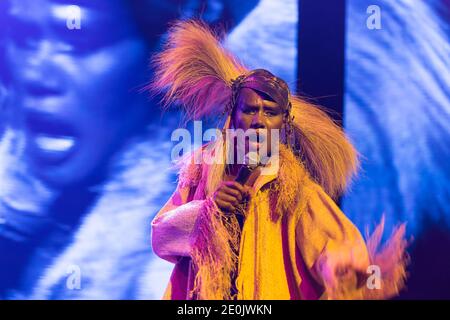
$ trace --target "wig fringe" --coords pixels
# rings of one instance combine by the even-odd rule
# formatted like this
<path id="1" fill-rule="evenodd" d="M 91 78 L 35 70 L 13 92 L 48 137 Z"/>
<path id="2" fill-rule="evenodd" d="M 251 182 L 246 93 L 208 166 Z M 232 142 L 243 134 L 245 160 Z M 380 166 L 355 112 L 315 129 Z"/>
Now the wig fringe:
<path id="1" fill-rule="evenodd" d="M 340 127 L 319 107 L 306 102 L 298 97 L 291 96 L 293 121 L 296 137 L 299 144 L 300 157 L 313 180 L 319 184 L 329 196 L 336 200 L 347 188 L 358 169 L 359 163 L 357 152 L 348 138 Z"/>
<path id="2" fill-rule="evenodd" d="M 168 39 L 162 52 L 154 56 L 152 63 L 155 70 L 154 82 L 147 87 L 154 94 L 165 93 L 162 102 L 165 108 L 173 103 L 179 103 L 186 110 L 186 120 L 196 120 L 220 114 L 231 99 L 231 81 L 248 70 L 222 46 L 218 36 L 209 29 L 207 25 L 202 22 L 193 20 L 175 22 L 168 32 Z"/>

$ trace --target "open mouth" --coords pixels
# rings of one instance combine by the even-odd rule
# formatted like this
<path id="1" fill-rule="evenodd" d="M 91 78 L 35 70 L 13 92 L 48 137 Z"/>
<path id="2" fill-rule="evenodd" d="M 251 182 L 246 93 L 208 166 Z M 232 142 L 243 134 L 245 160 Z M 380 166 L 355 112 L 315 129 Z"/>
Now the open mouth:
<path id="1" fill-rule="evenodd" d="M 261 131 L 257 131 L 258 143 L 265 143 L 267 139 L 267 131 L 265 130 Z"/>
<path id="2" fill-rule="evenodd" d="M 38 148 L 51 152 L 67 152 L 73 148 L 75 144 L 75 137 L 63 136 L 57 137 L 53 136 L 49 136 L 44 134 L 40 134 L 35 137 L 35 141 Z"/>
<path id="3" fill-rule="evenodd" d="M 69 159 L 74 153 L 79 141 L 79 139 L 72 125 L 62 120 L 50 115 L 36 114 L 29 114 L 26 118 L 27 131 L 33 159 L 43 164 L 59 164 Z"/>

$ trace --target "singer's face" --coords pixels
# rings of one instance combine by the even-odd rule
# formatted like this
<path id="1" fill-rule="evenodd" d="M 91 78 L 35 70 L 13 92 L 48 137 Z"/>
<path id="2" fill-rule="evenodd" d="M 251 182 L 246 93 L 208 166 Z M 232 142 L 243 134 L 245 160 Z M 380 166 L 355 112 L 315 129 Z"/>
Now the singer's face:
<path id="1" fill-rule="evenodd" d="M 135 28 L 133 20 L 127 10 L 126 1 L 97 0 L 93 1 L 49 0 L 10 0 L 8 9 L 5 15 L 9 36 L 5 50 L 8 64 L 11 68 L 15 105 L 24 118 L 26 135 L 26 157 L 34 171 L 44 181 L 59 185 L 68 185 L 91 176 L 106 162 L 117 147 L 126 137 L 138 118 L 137 113 L 142 108 L 137 108 L 136 95 L 132 89 L 144 82 L 147 56 L 147 46 Z"/>
<path id="2" fill-rule="evenodd" d="M 283 110 L 279 105 L 268 96 L 261 92 L 246 88 L 240 90 L 238 97 L 237 106 L 233 118 L 233 125 L 235 129 L 243 129 L 241 130 L 255 129 L 258 135 L 258 142 L 252 147 L 259 151 L 262 143 L 266 144 L 268 153 L 270 156 L 272 141 L 272 130 L 281 130 L 283 123 Z M 249 142 L 247 139 L 246 144 L 246 153 L 250 149 Z"/>

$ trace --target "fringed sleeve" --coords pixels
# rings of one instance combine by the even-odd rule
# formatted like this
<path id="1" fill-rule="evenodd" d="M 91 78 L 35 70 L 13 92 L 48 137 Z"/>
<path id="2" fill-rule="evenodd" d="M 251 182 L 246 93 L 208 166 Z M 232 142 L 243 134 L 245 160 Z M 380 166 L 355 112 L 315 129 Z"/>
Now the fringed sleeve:
<path id="1" fill-rule="evenodd" d="M 152 222 L 152 246 L 155 253 L 161 258 L 173 263 L 179 262 L 181 257 L 190 257 L 196 270 L 192 291 L 189 295 L 195 293 L 198 299 L 231 299 L 230 292 L 230 277 L 236 266 L 238 241 L 237 235 L 239 228 L 237 219 L 227 219 L 210 197 L 203 200 L 193 200 L 186 203 L 188 196 L 188 188 L 178 189 Z"/>
<path id="2" fill-rule="evenodd" d="M 406 245 L 404 238 L 404 227 L 397 229 L 387 243 L 383 250 L 378 250 L 382 232 L 382 224 L 378 227 L 366 245 L 360 232 L 319 185 L 314 185 L 308 193 L 308 199 L 306 207 L 300 215 L 296 230 L 296 243 L 311 274 L 324 289 L 323 299 L 385 299 L 397 295 L 404 284 L 406 257 L 405 251 Z M 379 270 L 379 273 L 373 274 L 373 270 Z"/>
<path id="3" fill-rule="evenodd" d="M 206 205 L 206 200 L 192 200 L 192 195 L 198 185 L 201 174 L 201 165 L 196 164 L 196 157 L 202 149 L 202 147 L 193 153 L 187 155 L 181 159 L 176 165 L 179 171 L 177 188 L 165 205 L 157 214 L 151 223 L 152 232 L 151 237 L 153 251 L 160 257 L 170 262 L 175 263 L 182 257 L 189 257 L 192 249 L 191 242 L 194 232 L 195 225 L 202 210 Z"/>
<path id="4" fill-rule="evenodd" d="M 151 223 L 152 233 L 151 235 L 153 251 L 161 258 L 176 264 L 180 257 L 189 256 L 191 251 L 190 242 L 194 229 L 195 224 L 200 211 L 204 204 L 205 200 L 196 200 L 188 202 L 189 188 L 178 188 L 164 206 L 158 213 Z"/>

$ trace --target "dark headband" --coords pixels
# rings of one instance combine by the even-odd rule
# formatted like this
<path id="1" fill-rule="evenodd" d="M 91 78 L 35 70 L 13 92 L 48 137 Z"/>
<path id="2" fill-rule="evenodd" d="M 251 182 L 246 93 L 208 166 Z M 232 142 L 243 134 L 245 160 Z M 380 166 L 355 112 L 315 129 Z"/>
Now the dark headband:
<path id="1" fill-rule="evenodd" d="M 256 69 L 240 76 L 232 82 L 232 87 L 235 100 L 240 89 L 244 88 L 248 88 L 259 91 L 267 95 L 277 103 L 284 110 L 290 112 L 290 105 L 289 101 L 290 95 L 289 88 L 285 81 L 275 76 L 267 70 L 263 69 Z"/>

